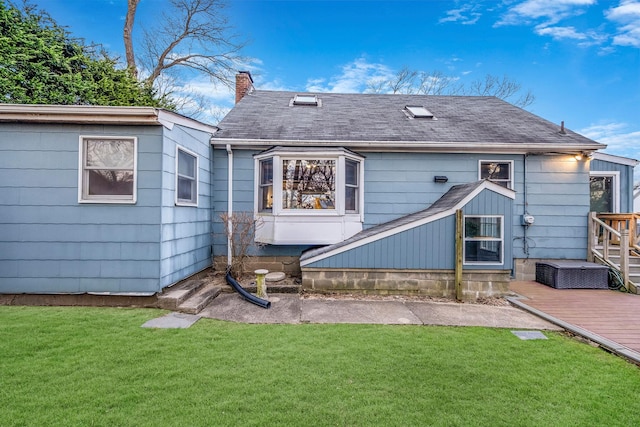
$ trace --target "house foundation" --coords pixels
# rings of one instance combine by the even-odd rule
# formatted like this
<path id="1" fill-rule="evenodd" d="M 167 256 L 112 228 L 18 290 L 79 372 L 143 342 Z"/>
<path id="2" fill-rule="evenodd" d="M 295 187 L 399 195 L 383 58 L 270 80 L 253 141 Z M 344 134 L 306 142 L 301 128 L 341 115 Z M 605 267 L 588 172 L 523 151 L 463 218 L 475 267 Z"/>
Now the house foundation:
<path id="1" fill-rule="evenodd" d="M 304 290 L 322 293 L 354 293 L 385 295 L 414 295 L 440 297 L 456 299 L 454 270 L 384 270 L 309 268 L 302 267 L 302 286 Z M 463 273 L 462 283 L 463 293 L 463 299 L 471 301 L 481 298 L 502 296 L 509 292 L 510 272 L 503 270 L 470 270 Z"/>
<path id="2" fill-rule="evenodd" d="M 514 281 L 536 281 L 536 263 L 541 262 L 548 262 L 549 258 L 544 259 L 536 258 L 531 258 L 527 259 L 514 259 L 514 265 L 515 269 L 514 274 Z M 574 260 L 577 261 L 585 261 L 584 260 Z M 568 260 L 561 260 L 564 261 L 570 261 Z"/>
<path id="3" fill-rule="evenodd" d="M 291 256 L 252 256 L 245 260 L 244 267 L 245 272 L 250 273 L 258 269 L 265 269 L 274 272 L 284 272 L 286 275 L 294 277 L 300 277 L 301 274 L 299 257 Z M 228 261 L 226 256 L 215 256 L 213 264 L 214 270 L 223 272 L 226 270 Z"/>

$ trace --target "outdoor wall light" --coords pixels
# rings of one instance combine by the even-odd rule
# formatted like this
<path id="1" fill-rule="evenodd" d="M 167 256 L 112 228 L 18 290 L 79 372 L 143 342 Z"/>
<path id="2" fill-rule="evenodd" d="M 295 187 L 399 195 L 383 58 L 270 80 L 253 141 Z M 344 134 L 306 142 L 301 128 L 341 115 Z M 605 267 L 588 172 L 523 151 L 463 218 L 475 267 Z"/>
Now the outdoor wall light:
<path id="1" fill-rule="evenodd" d="M 434 176 L 434 182 L 439 183 L 446 183 L 448 181 L 448 177 L 446 176 Z"/>

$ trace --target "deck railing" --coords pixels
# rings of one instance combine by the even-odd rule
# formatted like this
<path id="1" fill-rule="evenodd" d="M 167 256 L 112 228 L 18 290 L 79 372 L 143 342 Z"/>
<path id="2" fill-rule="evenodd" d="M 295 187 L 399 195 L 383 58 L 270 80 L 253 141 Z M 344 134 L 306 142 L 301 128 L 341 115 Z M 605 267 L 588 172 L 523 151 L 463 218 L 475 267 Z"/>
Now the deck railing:
<path id="1" fill-rule="evenodd" d="M 629 269 L 629 257 L 640 255 L 640 237 L 637 233 L 640 214 L 632 213 L 628 214 L 598 213 L 591 212 L 589 218 L 589 248 L 588 255 L 590 261 L 598 260 L 615 269 L 621 274 L 624 283 L 628 290 L 637 286 L 630 280 Z"/>
<path id="2" fill-rule="evenodd" d="M 638 234 L 638 221 L 640 221 L 640 213 L 599 213 L 596 217 L 612 228 L 620 232 L 623 230 L 629 230 L 629 236 L 630 238 L 629 243 L 630 247 L 634 247 L 640 251 L 640 237 Z M 614 241 L 616 244 L 618 241 Z"/>

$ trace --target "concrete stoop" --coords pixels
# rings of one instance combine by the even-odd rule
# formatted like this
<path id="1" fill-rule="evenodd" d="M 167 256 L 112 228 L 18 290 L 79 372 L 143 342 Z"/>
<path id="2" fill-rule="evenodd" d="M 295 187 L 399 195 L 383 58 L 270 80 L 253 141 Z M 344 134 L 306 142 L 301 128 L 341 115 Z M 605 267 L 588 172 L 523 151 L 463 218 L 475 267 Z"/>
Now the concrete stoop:
<path id="1" fill-rule="evenodd" d="M 221 275 L 208 277 L 189 279 L 184 281 L 164 290 L 157 298 L 157 307 L 163 309 L 190 314 L 197 314 L 214 301 L 216 297 L 222 293 L 230 293 L 234 292 Z M 284 280 L 280 282 L 267 283 L 267 293 L 301 293 L 301 286 L 292 282 L 292 280 Z M 248 283 L 240 283 L 246 291 L 255 294 L 257 290 L 254 282 Z"/>
<path id="2" fill-rule="evenodd" d="M 199 290 L 194 293 L 177 307 L 177 311 L 189 314 L 197 314 L 201 311 L 223 291 L 222 287 L 215 284 L 210 283 L 201 286 Z"/>
<path id="3" fill-rule="evenodd" d="M 157 298 L 159 308 L 191 314 L 197 314 L 222 292 L 222 287 L 216 284 L 210 282 L 205 279 L 191 279 L 165 290 Z"/>

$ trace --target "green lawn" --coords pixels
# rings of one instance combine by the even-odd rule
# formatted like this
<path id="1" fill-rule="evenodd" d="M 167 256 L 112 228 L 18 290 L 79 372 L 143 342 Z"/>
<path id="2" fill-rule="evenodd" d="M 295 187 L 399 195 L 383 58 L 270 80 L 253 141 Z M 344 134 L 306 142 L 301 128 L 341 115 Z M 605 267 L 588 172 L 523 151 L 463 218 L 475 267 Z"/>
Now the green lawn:
<path id="1" fill-rule="evenodd" d="M 359 325 L 245 325 L 202 319 L 189 329 L 147 329 L 139 327 L 146 321 L 164 314 L 160 310 L 46 307 L 0 307 L 0 426 L 102 425 L 121 426 L 325 426 L 469 426 L 637 426 L 640 415 L 640 371 L 637 367 L 605 352 L 556 333 L 545 333 L 549 340 L 521 341 L 508 330 L 477 328 Z"/>

